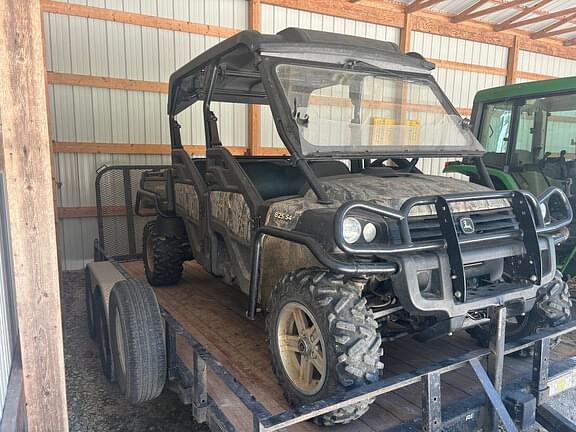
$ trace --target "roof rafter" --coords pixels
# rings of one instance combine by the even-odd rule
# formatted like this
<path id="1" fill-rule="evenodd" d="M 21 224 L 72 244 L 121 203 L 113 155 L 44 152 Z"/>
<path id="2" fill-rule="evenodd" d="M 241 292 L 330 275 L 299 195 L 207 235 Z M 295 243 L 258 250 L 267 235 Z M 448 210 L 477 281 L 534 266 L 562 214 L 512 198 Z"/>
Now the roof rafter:
<path id="1" fill-rule="evenodd" d="M 576 45 L 576 38 L 568 40 L 567 39 L 564 43 L 564 46 L 572 46 Z"/>
<path id="2" fill-rule="evenodd" d="M 530 37 L 533 39 L 539 39 L 545 37 L 550 37 L 567 33 L 574 31 L 574 27 L 552 31 L 559 27 L 571 21 L 576 17 L 576 13 L 574 13 L 565 17 L 558 21 L 534 33 Z"/>
<path id="3" fill-rule="evenodd" d="M 534 5 L 523 9 L 515 15 L 498 24 L 494 25 L 494 31 L 502 31 L 508 29 L 510 24 L 515 22 L 529 14 L 537 11 L 544 6 L 552 2 L 554 0 L 542 0 Z"/>
<path id="4" fill-rule="evenodd" d="M 534 1 L 535 0 L 513 0 L 509 2 L 500 4 L 480 10 L 476 10 L 479 5 L 483 4 L 488 2 L 484 0 L 480 0 L 479 2 L 461 13 L 456 15 L 452 19 L 452 23 L 457 23 L 477 18 L 496 12 L 527 3 Z"/>
<path id="5" fill-rule="evenodd" d="M 536 23 L 549 20 L 554 18 L 563 17 L 576 13 L 576 7 L 572 7 L 570 8 L 554 12 L 536 17 L 515 22 L 508 25 L 507 29 L 515 28 Z"/>
<path id="6" fill-rule="evenodd" d="M 412 13 L 422 9 L 424 9 L 434 5 L 442 2 L 446 0 L 414 0 L 413 2 L 406 7 L 406 13 Z"/>

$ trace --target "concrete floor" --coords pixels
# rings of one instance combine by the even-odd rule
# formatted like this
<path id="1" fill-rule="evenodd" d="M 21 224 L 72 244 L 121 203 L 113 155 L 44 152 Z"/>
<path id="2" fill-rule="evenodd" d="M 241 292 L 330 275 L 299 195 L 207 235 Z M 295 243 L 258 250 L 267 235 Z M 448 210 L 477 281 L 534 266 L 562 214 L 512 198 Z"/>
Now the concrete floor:
<path id="1" fill-rule="evenodd" d="M 208 431 L 208 428 L 194 422 L 189 408 L 183 405 L 173 392 L 166 391 L 156 400 L 140 405 L 132 405 L 124 400 L 117 385 L 108 383 L 101 372 L 96 345 L 89 338 L 87 329 L 84 296 L 84 273 L 80 271 L 63 273 L 63 284 L 62 303 L 64 319 L 64 343 L 70 432 L 98 432 L 102 431 L 133 432 L 140 431 L 201 432 Z M 576 422 L 576 389 L 561 395 L 551 402 L 555 408 Z M 570 343 L 576 344 L 576 335 L 571 335 Z M 536 431 L 545 431 L 537 426 Z"/>

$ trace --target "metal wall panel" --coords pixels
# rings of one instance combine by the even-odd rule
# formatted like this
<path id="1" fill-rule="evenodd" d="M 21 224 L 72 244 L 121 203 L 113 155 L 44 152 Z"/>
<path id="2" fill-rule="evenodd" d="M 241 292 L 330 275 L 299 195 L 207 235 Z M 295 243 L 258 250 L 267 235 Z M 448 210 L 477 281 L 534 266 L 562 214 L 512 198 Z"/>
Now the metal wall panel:
<path id="1" fill-rule="evenodd" d="M 45 13 L 44 20 L 47 70 L 53 72 L 68 73 L 127 79 L 167 82 L 172 72 L 221 40 L 220 38 L 86 18 Z M 166 114 L 167 94 L 61 85 L 49 85 L 49 97 L 51 136 L 54 141 L 147 144 L 169 144 L 169 133 Z M 220 26 L 242 29 L 248 27 L 248 3 L 244 0 L 70 0 L 73 3 Z M 58 185 L 57 200 L 59 207 L 95 207 L 94 185 L 96 169 L 105 164 L 154 164 L 169 163 L 169 156 L 109 154 L 62 153 L 55 155 L 55 166 Z M 67 270 L 82 268 L 93 257 L 92 244 L 97 232 L 95 218 L 61 219 L 59 226 L 59 243 L 63 256 L 62 269 Z M 246 107 L 215 103 L 214 110 L 220 121 L 221 139 L 225 145 L 248 146 L 248 116 Z M 204 144 L 200 105 L 179 115 L 184 144 Z"/>
<path id="2" fill-rule="evenodd" d="M 0 173 L 0 423 L 5 404 L 12 363 L 17 338 L 17 328 L 14 298 L 11 255 L 12 256 L 8 239 L 8 234 L 7 213 L 5 203 L 5 198 L 4 177 Z"/>
<path id="3" fill-rule="evenodd" d="M 518 70 L 522 72 L 527 72 L 546 75 L 553 77 L 557 77 L 576 76 L 576 61 L 547 55 L 519 50 L 518 66 Z"/>

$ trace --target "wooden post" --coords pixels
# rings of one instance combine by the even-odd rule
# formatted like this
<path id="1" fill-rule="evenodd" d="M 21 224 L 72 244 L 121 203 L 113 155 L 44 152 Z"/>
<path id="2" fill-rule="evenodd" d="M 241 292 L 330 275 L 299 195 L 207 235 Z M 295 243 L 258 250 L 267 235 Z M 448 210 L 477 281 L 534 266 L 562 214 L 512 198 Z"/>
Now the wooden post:
<path id="1" fill-rule="evenodd" d="M 253 105 L 249 105 L 249 126 L 248 130 L 249 146 L 248 151 L 250 155 L 256 155 L 260 153 L 261 140 L 260 137 L 260 106 L 252 104 Z M 260 31 L 261 4 L 261 0 L 250 0 L 249 7 L 249 29 Z"/>
<path id="2" fill-rule="evenodd" d="M 518 69 L 519 47 L 519 37 L 515 35 L 513 45 L 510 49 L 509 47 L 507 68 L 506 81 L 507 85 L 515 84 L 517 79 Z"/>
<path id="3" fill-rule="evenodd" d="M 404 25 L 401 30 L 400 41 L 400 48 L 403 53 L 411 52 L 412 36 L 413 29 L 412 20 L 412 16 L 409 12 L 404 15 Z"/>
<path id="4" fill-rule="evenodd" d="M 16 303 L 19 327 L 24 394 L 26 405 L 28 431 L 68 431 L 65 384 L 62 331 L 54 208 L 52 189 L 50 145 L 48 127 L 42 36 L 42 18 L 39 0 L 1 0 L 0 5 L 0 73 L 3 78 L 0 85 L 0 115 L 2 122 L 2 157 L 5 170 L 10 231 L 13 255 Z"/>

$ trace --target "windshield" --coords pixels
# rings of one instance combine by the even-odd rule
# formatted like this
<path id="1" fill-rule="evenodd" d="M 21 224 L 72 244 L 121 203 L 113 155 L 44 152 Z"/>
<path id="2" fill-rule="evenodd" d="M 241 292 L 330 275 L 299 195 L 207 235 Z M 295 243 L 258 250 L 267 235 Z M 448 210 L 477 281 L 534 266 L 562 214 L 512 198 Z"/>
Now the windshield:
<path id="1" fill-rule="evenodd" d="M 480 152 L 484 149 L 469 130 L 462 126 L 460 117 L 447 111 L 434 91 L 431 82 L 423 78 L 415 79 L 385 71 L 369 72 L 284 64 L 279 64 L 276 70 L 293 117 L 299 128 L 302 154 L 309 156 L 324 153 L 340 152 L 346 154 L 368 153 L 386 155 L 414 154 L 419 155 L 459 155 Z"/>

